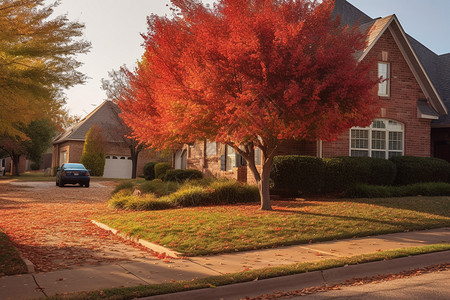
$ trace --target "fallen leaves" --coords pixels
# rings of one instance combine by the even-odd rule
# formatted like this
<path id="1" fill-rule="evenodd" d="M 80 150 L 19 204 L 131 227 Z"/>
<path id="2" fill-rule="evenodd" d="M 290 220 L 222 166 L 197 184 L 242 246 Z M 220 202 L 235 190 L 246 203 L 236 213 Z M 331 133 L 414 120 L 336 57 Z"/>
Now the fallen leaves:
<path id="1" fill-rule="evenodd" d="M 35 266 L 36 271 L 43 272 L 76 267 L 130 259 L 134 255 L 144 256 L 151 255 L 146 248 L 138 246 L 134 243 L 122 239 L 105 230 L 99 228 L 90 222 L 90 216 L 95 213 L 104 210 L 111 191 L 114 187 L 102 188 L 97 188 L 93 194 L 92 189 L 72 188 L 61 189 L 53 186 L 44 188 L 30 188 L 26 189 L 8 184 L 2 184 L 0 208 L 0 226 L 9 237 L 25 258 L 29 259 Z M 74 197 L 81 200 L 73 201 Z"/>

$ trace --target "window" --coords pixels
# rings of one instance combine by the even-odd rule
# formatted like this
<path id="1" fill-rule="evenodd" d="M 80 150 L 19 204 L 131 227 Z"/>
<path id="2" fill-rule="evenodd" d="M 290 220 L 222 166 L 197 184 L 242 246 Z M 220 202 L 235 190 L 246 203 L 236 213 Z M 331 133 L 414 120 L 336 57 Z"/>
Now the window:
<path id="1" fill-rule="evenodd" d="M 361 157 L 374 157 L 387 159 L 394 156 L 403 156 L 404 127 L 403 124 L 395 121 L 383 119 L 376 119 L 370 126 L 365 128 L 355 127 L 350 130 L 350 156 Z"/>
<path id="2" fill-rule="evenodd" d="M 233 171 L 233 167 L 237 166 L 236 163 L 236 152 L 234 148 L 228 145 L 227 146 L 226 166 L 226 171 Z"/>
<path id="3" fill-rule="evenodd" d="M 216 142 L 213 142 L 207 141 L 206 146 L 206 156 L 212 156 L 217 155 L 217 151 Z"/>
<path id="4" fill-rule="evenodd" d="M 261 165 L 262 153 L 260 148 L 256 147 L 255 150 L 255 165 Z"/>
<path id="5" fill-rule="evenodd" d="M 378 62 L 378 75 L 379 79 L 381 76 L 382 80 L 379 84 L 378 92 L 378 96 L 381 96 L 388 97 L 390 92 L 389 71 L 389 63 L 385 62 Z"/>

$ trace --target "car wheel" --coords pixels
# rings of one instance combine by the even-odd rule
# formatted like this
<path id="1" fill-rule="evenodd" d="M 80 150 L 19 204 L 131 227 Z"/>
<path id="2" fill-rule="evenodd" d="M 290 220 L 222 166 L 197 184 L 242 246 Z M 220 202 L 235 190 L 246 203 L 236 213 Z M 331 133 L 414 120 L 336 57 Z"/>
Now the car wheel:
<path id="1" fill-rule="evenodd" d="M 64 187 L 64 184 L 62 180 L 60 180 L 58 186 L 60 187 Z"/>
<path id="2" fill-rule="evenodd" d="M 84 185 L 87 189 L 89 187 L 90 183 L 88 182 L 89 183 L 85 183 Z"/>

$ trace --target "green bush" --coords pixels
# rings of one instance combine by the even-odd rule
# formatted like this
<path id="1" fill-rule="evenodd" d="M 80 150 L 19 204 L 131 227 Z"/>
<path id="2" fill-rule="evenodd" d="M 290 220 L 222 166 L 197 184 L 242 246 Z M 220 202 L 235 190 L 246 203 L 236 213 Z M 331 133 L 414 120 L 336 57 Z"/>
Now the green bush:
<path id="1" fill-rule="evenodd" d="M 170 181 L 183 182 L 187 180 L 194 180 L 203 178 L 203 174 L 201 171 L 193 169 L 168 169 L 162 179 L 164 181 Z"/>
<path id="2" fill-rule="evenodd" d="M 280 194 L 295 195 L 305 193 L 317 193 L 321 191 L 323 187 L 324 169 L 324 163 L 320 158 L 304 156 L 289 155 L 287 156 L 278 156 L 274 158 L 274 163 L 270 177 L 273 183 L 273 191 Z"/>
<path id="3" fill-rule="evenodd" d="M 106 157 L 104 153 L 83 153 L 83 154 L 80 161 L 86 168 L 86 169 L 90 170 L 90 175 L 93 176 L 103 176 L 105 163 L 106 161 Z"/>
<path id="4" fill-rule="evenodd" d="M 192 206 L 198 206 L 210 204 L 211 200 L 211 192 L 205 188 L 200 186 L 192 186 L 188 185 L 184 186 L 174 193 L 168 196 L 166 196 L 174 205 L 179 206 L 187 207 Z"/>
<path id="5" fill-rule="evenodd" d="M 174 206 L 170 199 L 158 198 L 152 194 L 148 194 L 141 196 L 133 195 L 124 191 L 120 191 L 111 198 L 109 202 L 109 206 L 116 209 L 141 210 L 160 210 L 167 209 L 175 207 Z"/>
<path id="6" fill-rule="evenodd" d="M 30 166 L 31 170 L 39 170 L 40 168 L 40 164 L 35 162 L 32 162 Z"/>
<path id="7" fill-rule="evenodd" d="M 142 183 L 139 187 L 142 193 L 151 193 L 156 195 L 160 197 L 168 195 L 176 191 L 177 191 L 180 186 L 178 183 L 174 182 L 162 182 L 159 178 L 154 180 Z"/>
<path id="8" fill-rule="evenodd" d="M 397 171 L 397 175 L 394 183 L 397 185 L 405 185 L 423 182 L 449 182 L 450 165 L 447 161 L 437 158 L 421 157 L 403 156 L 401 157 L 392 157 L 390 160 L 396 165 Z"/>
<path id="9" fill-rule="evenodd" d="M 259 192 L 256 186 L 252 186 L 241 183 L 234 180 L 223 179 L 219 180 L 211 178 L 205 178 L 197 180 L 187 181 L 183 184 L 176 182 L 164 182 L 157 179 L 137 185 L 131 181 L 124 182 L 117 186 L 109 202 L 110 207 L 118 209 L 143 210 L 156 210 L 173 208 L 179 206 L 186 207 L 207 205 L 228 204 L 255 202 L 259 201 Z M 136 186 L 142 195 L 134 195 L 133 191 Z"/>
<path id="10" fill-rule="evenodd" d="M 214 182 L 209 185 L 209 189 L 212 189 L 211 198 L 211 204 L 230 204 L 241 203 L 256 202 L 260 201 L 259 189 L 255 186 L 245 184 L 232 180 L 219 180 Z"/>
<path id="11" fill-rule="evenodd" d="M 150 162 L 146 164 L 145 163 L 143 170 L 145 180 L 151 180 L 155 179 L 155 168 L 154 168 L 156 164 L 155 162 Z"/>
<path id="12" fill-rule="evenodd" d="M 158 179 L 162 179 L 162 178 L 166 173 L 168 170 L 172 169 L 170 163 L 166 163 L 162 162 L 164 163 L 158 163 L 154 166 L 155 174 L 155 178 Z"/>
<path id="13" fill-rule="evenodd" d="M 394 164 L 387 160 L 377 158 L 359 157 L 338 157 L 332 158 L 324 159 L 325 167 L 325 175 L 323 179 L 326 184 L 324 184 L 324 191 L 328 192 L 339 193 L 343 192 L 357 184 L 389 185 L 393 183 L 396 173 L 396 169 Z"/>
<path id="14" fill-rule="evenodd" d="M 379 198 L 398 197 L 419 196 L 417 195 L 426 196 L 450 196 L 450 184 L 441 182 L 431 182 L 427 183 L 418 183 L 410 185 L 402 186 L 379 186 L 362 184 L 354 186 L 345 192 L 344 197 L 351 198 Z"/>
<path id="15" fill-rule="evenodd" d="M 90 172 L 91 176 L 103 176 L 106 157 L 104 148 L 105 143 L 105 139 L 102 132 L 102 128 L 97 125 L 93 125 L 88 131 L 86 135 L 85 141 L 82 154 L 80 161 Z"/>
<path id="16" fill-rule="evenodd" d="M 118 185 L 115 188 L 112 193 L 112 196 L 120 191 L 127 191 L 131 193 L 132 192 L 135 185 L 132 181 L 126 181 L 122 182 Z"/>

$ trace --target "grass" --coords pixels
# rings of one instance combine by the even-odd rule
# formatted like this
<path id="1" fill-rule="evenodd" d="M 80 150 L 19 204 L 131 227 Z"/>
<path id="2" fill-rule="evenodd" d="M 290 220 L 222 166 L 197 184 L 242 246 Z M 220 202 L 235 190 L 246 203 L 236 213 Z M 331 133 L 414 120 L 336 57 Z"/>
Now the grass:
<path id="1" fill-rule="evenodd" d="M 309 263 L 301 263 L 276 267 L 268 267 L 263 269 L 251 270 L 243 272 L 197 279 L 189 281 L 180 281 L 171 283 L 153 284 L 141 286 L 122 288 L 107 289 L 99 291 L 86 292 L 75 294 L 49 297 L 48 299 L 62 299 L 83 300 L 108 299 L 123 300 L 185 291 L 197 289 L 210 288 L 232 284 L 252 281 L 316 271 L 369 262 L 385 260 L 389 260 L 397 258 L 441 251 L 450 250 L 450 244 L 437 244 L 420 247 L 405 248 L 349 257 L 321 260 L 317 262 Z"/>
<path id="2" fill-rule="evenodd" d="M 258 204 L 197 207 L 156 211 L 136 212 L 110 209 L 93 216 L 94 219 L 131 236 L 137 237 L 170 248 L 187 256 L 204 255 L 274 247 L 330 240 L 416 230 L 420 230 L 450 226 L 450 197 L 408 197 L 404 198 L 358 199 L 342 199 L 331 201 L 282 201 L 274 202 L 273 211 L 261 211 Z"/>
<path id="3" fill-rule="evenodd" d="M 189 180 L 182 182 L 163 181 L 159 179 L 143 182 L 125 181 L 117 185 L 109 202 L 109 206 L 112 208 L 134 210 L 153 210 L 172 209 L 178 207 L 185 207 L 240 203 L 259 202 L 259 193 L 257 187 L 241 183 L 234 180 L 205 178 L 203 179 Z M 135 193 L 137 189 L 140 193 Z"/>
<path id="4" fill-rule="evenodd" d="M 6 234 L 0 230 L 0 276 L 22 274 L 27 273 L 27 268 L 25 264 L 20 257 L 19 253 L 10 240 Z"/>

